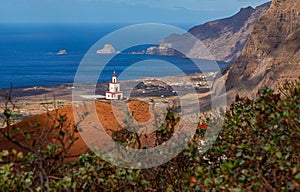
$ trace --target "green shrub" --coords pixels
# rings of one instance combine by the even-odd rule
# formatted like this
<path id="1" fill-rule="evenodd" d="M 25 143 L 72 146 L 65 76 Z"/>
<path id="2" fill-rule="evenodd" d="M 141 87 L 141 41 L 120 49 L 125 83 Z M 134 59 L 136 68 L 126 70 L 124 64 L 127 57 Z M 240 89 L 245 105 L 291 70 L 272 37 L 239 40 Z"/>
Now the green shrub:
<path id="1" fill-rule="evenodd" d="M 264 88 L 259 91 L 255 101 L 237 96 L 235 101 L 227 111 L 223 128 L 212 148 L 203 155 L 198 152 L 201 147 L 201 139 L 210 123 L 209 119 L 201 120 L 194 139 L 180 154 L 167 163 L 155 168 L 139 170 L 121 168 L 110 164 L 90 153 L 83 154 L 78 161 L 70 163 L 64 163 L 62 172 L 54 172 L 48 176 L 49 185 L 47 190 L 52 191 L 300 191 L 300 85 L 300 81 L 287 83 L 279 89 L 279 93 L 275 93 L 272 89 Z M 23 155 L 16 152 L 10 154 L 4 150 L 0 155 L 0 180 L 1 190 L 6 191 L 26 190 L 30 189 L 34 191 L 45 190 L 44 186 L 39 186 L 38 180 L 39 174 L 30 165 L 38 160 L 33 154 Z M 178 119 L 174 113 L 168 113 L 168 120 L 174 120 L 158 130 L 159 139 L 164 142 L 164 136 L 169 138 Z M 2 163 L 4 157 L 10 157 L 10 163 Z M 169 132 L 163 129 L 169 127 Z"/>
<path id="2" fill-rule="evenodd" d="M 224 127 L 221 134 L 210 151 L 205 154 L 206 158 L 211 162 L 211 165 L 199 164 L 200 170 L 196 171 L 195 176 L 198 180 L 197 184 L 201 189 L 208 190 L 214 189 L 219 190 L 240 191 L 253 191 L 257 190 L 268 191 L 284 191 L 299 190 L 300 156 L 299 150 L 300 142 L 300 84 L 299 81 L 287 84 L 279 89 L 281 93 L 274 93 L 273 89 L 265 88 L 261 89 L 258 93 L 258 97 L 255 101 L 237 96 L 235 102 L 231 106 L 226 115 Z"/>

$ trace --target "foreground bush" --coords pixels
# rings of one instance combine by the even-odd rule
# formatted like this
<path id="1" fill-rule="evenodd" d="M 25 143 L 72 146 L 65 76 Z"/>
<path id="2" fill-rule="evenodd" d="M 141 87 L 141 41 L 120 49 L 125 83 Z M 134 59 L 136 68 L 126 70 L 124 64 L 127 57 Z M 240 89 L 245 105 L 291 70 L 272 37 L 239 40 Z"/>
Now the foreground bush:
<path id="1" fill-rule="evenodd" d="M 10 158 L 10 163 L 3 164 L 0 168 L 0 190 L 7 191 L 28 190 L 37 191 L 41 190 L 58 191 L 300 191 L 300 82 L 286 83 L 277 93 L 267 88 L 261 89 L 256 100 L 237 97 L 226 114 L 224 127 L 213 147 L 202 156 L 199 152 L 199 140 L 207 127 L 207 121 L 200 122 L 195 138 L 186 149 L 171 161 L 156 168 L 140 170 L 133 170 L 116 167 L 89 153 L 81 155 L 78 161 L 64 164 L 57 172 L 53 171 L 47 178 L 48 187 L 38 185 L 39 173 L 32 169 L 31 164 L 38 160 L 32 154 L 24 155 L 16 152 L 10 153 L 3 151 L 0 155 L 0 161 L 4 158 Z"/>
<path id="2" fill-rule="evenodd" d="M 299 181 L 300 183 L 300 96 L 300 85 L 298 81 L 295 83 L 289 83 L 280 89 L 280 93 L 275 94 L 273 90 L 266 88 L 261 89 L 258 94 L 258 98 L 254 101 L 247 98 L 241 98 L 237 96 L 235 102 L 227 113 L 223 130 L 213 147 L 205 156 L 211 163 L 211 165 L 206 165 L 202 162 L 195 174 L 197 180 L 196 185 L 201 185 L 201 189 L 211 189 L 235 191 L 295 191 L 300 190 Z M 225 160 L 220 160 L 221 155 L 225 155 Z"/>

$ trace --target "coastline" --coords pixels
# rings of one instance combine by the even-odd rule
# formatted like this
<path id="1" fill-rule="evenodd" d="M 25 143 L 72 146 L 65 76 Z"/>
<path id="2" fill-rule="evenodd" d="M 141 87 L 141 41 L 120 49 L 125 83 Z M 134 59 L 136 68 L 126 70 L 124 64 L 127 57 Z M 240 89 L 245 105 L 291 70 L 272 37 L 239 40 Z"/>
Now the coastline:
<path id="1" fill-rule="evenodd" d="M 54 109 L 72 104 L 72 96 L 73 84 L 60 84 L 62 85 L 50 86 L 22 87 L 12 88 L 12 101 L 16 105 L 14 113 L 22 115 L 21 119 L 35 115 L 45 113 Z M 177 86 L 177 90 L 182 88 L 183 89 L 187 86 L 191 86 L 195 87 L 203 77 L 203 74 L 189 74 L 190 82 L 183 82 L 181 75 L 160 78 L 160 80 L 152 79 L 145 79 L 122 81 L 122 89 L 129 90 L 130 88 L 125 86 L 134 84 L 136 85 L 135 89 L 130 91 L 130 98 L 137 99 L 143 101 L 148 102 L 154 99 L 159 102 L 168 103 L 171 105 L 178 105 L 178 97 L 173 88 Z M 200 105 L 206 105 L 207 99 L 210 95 L 210 89 L 205 87 L 196 88 L 197 96 L 201 102 Z M 107 83 L 99 83 L 96 90 L 97 94 L 104 95 L 108 87 Z M 4 95 L 9 92 L 9 88 L 0 88 L 0 95 Z M 4 100 L 2 96 L 0 102 L 2 109 Z M 186 95 L 186 97 L 191 97 L 191 95 Z"/>
<path id="2" fill-rule="evenodd" d="M 12 88 L 12 101 L 15 106 L 14 113 L 18 115 L 19 119 L 24 119 L 31 116 L 40 114 L 45 113 L 54 109 L 57 107 L 60 107 L 71 104 L 72 98 L 72 93 L 71 84 L 61 84 L 63 85 L 51 86 L 27 87 Z M 1 98 L 0 101 L 1 106 L 0 109 L 3 107 L 5 100 L 3 96 L 9 93 L 10 88 L 1 88 L 0 91 Z"/>

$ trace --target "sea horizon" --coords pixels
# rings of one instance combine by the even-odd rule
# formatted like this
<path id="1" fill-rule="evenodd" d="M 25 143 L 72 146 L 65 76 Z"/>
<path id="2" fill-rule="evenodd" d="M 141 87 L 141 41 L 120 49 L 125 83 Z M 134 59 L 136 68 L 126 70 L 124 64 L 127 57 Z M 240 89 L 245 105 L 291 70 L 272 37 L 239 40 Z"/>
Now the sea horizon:
<path id="1" fill-rule="evenodd" d="M 19 24 L 13 23 L 0 23 L 0 41 L 2 42 L 0 46 L 0 73 L 1 77 L 0 88 L 9 88 L 11 83 L 15 87 L 53 86 L 73 83 L 76 71 L 82 59 L 91 46 L 93 46 L 99 39 L 112 32 L 126 26 L 126 24 L 122 23 L 91 24 L 91 23 L 80 24 L 72 23 L 66 24 L 54 23 L 31 23 L 27 24 L 23 23 Z M 186 58 L 176 57 L 172 56 L 140 55 L 121 54 L 114 62 L 117 67 L 104 72 L 99 82 L 109 81 L 112 71 L 122 71 L 122 66 L 129 65 L 134 59 L 141 60 L 164 60 L 184 66 L 185 70 L 189 73 L 198 72 L 193 68 L 188 68 L 185 64 L 190 61 Z M 66 50 L 68 54 L 62 55 L 58 54 L 60 50 Z M 228 64 L 221 63 L 220 69 Z"/>

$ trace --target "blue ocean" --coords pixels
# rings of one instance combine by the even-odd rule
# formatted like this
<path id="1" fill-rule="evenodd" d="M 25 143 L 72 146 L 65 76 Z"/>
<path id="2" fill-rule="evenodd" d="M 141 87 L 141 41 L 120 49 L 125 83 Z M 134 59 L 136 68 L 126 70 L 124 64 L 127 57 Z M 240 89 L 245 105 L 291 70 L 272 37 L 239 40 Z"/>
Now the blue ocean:
<path id="1" fill-rule="evenodd" d="M 79 65 L 87 51 L 100 39 L 111 32 L 127 25 L 125 24 L 0 24 L 0 88 L 8 88 L 11 84 L 15 87 L 44 86 L 49 86 L 69 83 L 73 83 L 76 72 Z M 174 63 L 184 69 L 185 73 L 190 73 L 197 72 L 195 68 L 189 65 L 190 60 L 185 58 L 148 55 L 139 55 L 119 54 L 111 61 L 111 67 L 105 68 L 98 82 L 104 81 L 108 81 L 111 76 L 112 70 L 116 70 L 120 72 L 134 62 L 146 60 L 154 62 L 161 60 L 168 62 Z M 149 65 L 141 66 L 141 69 L 145 70 L 153 64 L 148 62 Z M 62 55 L 57 54 L 61 50 L 66 50 L 68 54 Z M 220 68 L 226 66 L 226 63 L 220 63 Z M 165 68 L 162 73 L 168 75 Z M 115 64 L 117 67 L 113 67 Z M 137 66 L 135 69 L 139 69 Z"/>

